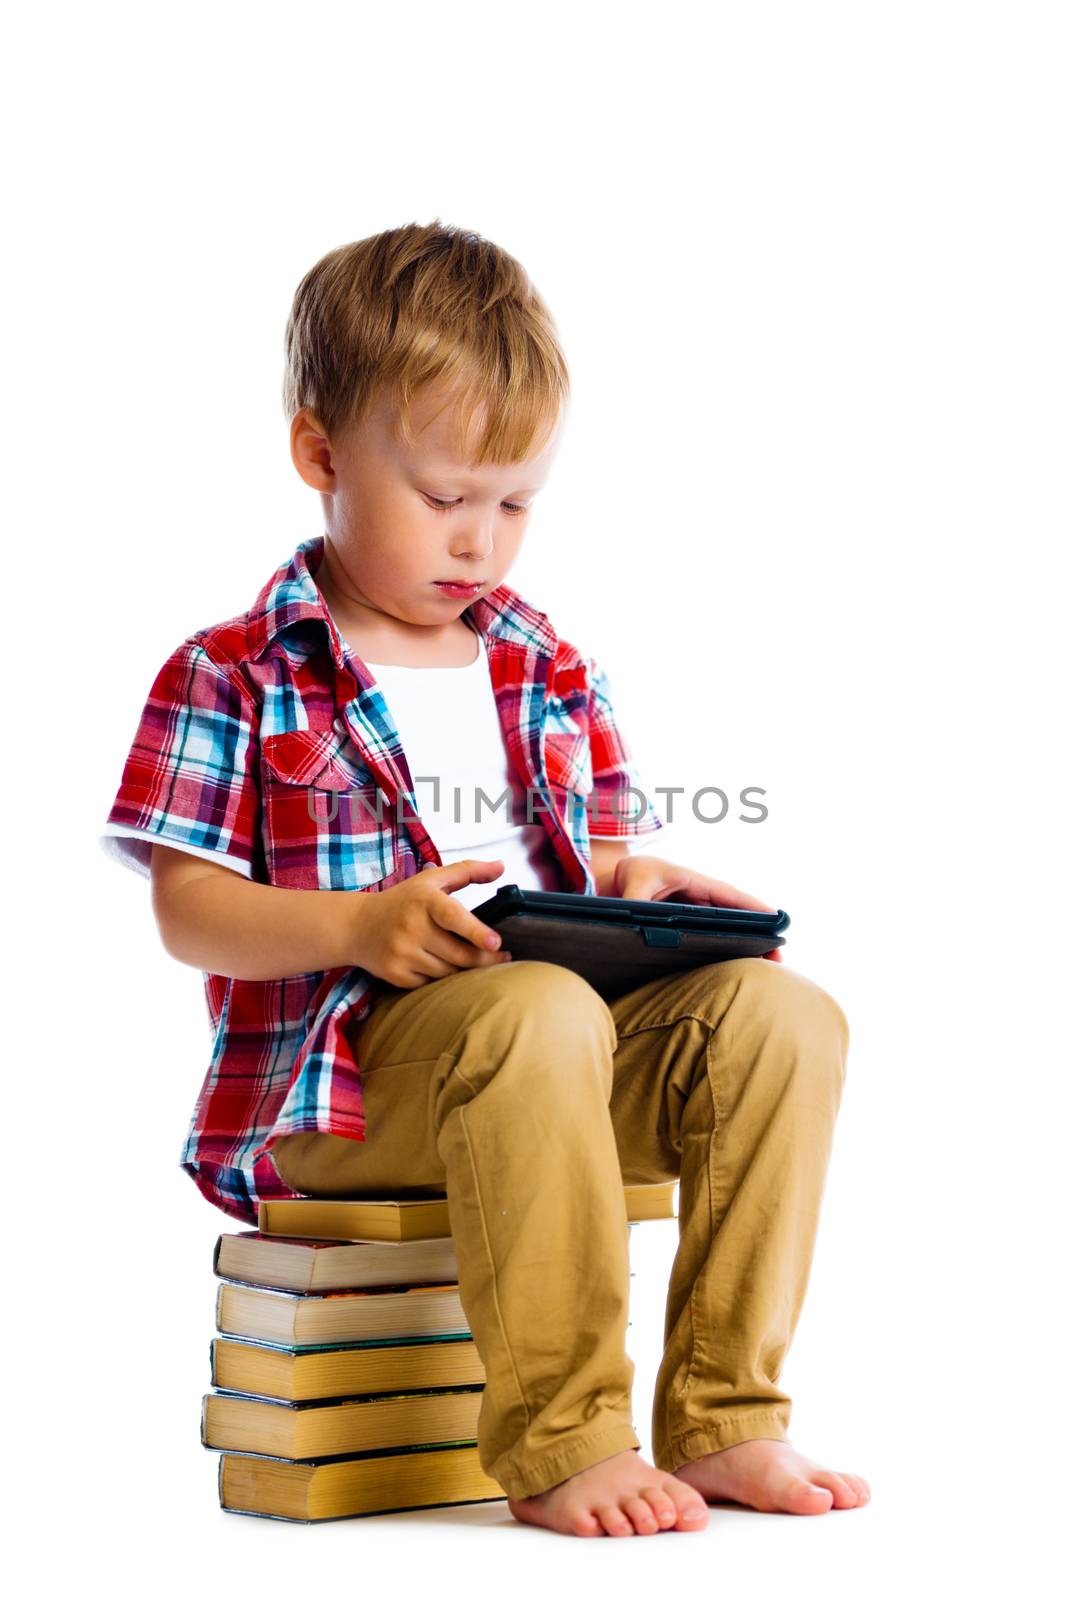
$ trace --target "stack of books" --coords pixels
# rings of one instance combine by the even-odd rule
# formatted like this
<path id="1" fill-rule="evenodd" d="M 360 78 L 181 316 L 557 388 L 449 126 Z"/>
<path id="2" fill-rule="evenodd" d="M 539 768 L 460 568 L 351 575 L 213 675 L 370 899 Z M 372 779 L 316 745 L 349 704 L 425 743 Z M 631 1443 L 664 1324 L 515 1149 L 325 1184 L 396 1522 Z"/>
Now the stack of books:
<path id="1" fill-rule="evenodd" d="M 446 1198 L 411 1200 L 273 1200 L 260 1203 L 258 1231 L 222 1234 L 215 1247 L 217 1337 L 211 1342 L 211 1390 L 203 1399 L 201 1437 L 206 1448 L 219 1452 L 219 1504 L 228 1511 L 306 1522 L 503 1499 L 501 1487 L 481 1469 L 476 1443 L 477 1421 L 486 1375 L 462 1308 Z M 626 1187 L 628 1229 L 640 1220 L 675 1217 L 675 1183 Z"/>

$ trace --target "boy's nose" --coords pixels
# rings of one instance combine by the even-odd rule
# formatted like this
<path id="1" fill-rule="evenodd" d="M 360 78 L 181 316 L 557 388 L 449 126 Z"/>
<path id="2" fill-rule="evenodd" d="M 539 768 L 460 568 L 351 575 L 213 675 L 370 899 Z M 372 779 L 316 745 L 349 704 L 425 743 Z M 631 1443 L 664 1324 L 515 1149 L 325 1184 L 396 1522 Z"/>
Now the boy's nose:
<path id="1" fill-rule="evenodd" d="M 471 558 L 486 558 L 493 553 L 494 545 L 491 521 L 481 521 L 474 519 L 461 531 L 461 536 L 455 540 L 449 553 L 456 559 Z"/>

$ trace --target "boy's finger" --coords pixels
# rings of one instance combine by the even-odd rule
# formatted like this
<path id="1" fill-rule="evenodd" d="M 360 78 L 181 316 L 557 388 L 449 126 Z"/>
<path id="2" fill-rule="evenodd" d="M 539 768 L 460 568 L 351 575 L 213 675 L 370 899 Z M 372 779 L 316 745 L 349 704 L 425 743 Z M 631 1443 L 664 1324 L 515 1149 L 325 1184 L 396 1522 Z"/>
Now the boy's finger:
<path id="1" fill-rule="evenodd" d="M 452 863 L 448 863 L 441 867 L 422 869 L 436 874 L 438 886 L 449 892 L 454 889 L 465 887 L 474 882 L 483 882 L 498 876 L 504 867 L 504 860 L 482 860 L 468 858 Z"/>
<path id="2" fill-rule="evenodd" d="M 441 928 L 438 933 L 427 938 L 425 948 L 427 952 L 448 963 L 457 971 L 496 964 L 501 958 L 501 952 L 477 948 L 465 939 Z"/>
<path id="3" fill-rule="evenodd" d="M 777 909 L 758 898 L 738 889 L 731 885 L 717 881 L 712 885 L 713 903 L 727 908 L 746 909 L 771 912 Z"/>
<path id="4" fill-rule="evenodd" d="M 442 897 L 434 897 L 431 912 L 434 922 L 442 929 L 457 936 L 482 949 L 495 950 L 499 948 L 501 941 L 500 935 L 479 918 L 461 902 L 446 894 Z"/>

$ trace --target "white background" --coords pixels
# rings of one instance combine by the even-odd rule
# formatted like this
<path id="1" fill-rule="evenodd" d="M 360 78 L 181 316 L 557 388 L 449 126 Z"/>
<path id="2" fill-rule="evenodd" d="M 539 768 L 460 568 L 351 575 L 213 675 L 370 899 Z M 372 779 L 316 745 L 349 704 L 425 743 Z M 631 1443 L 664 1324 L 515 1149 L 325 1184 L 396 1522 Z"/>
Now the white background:
<path id="1" fill-rule="evenodd" d="M 32 1593 L 102 1581 L 115 1593 L 496 1593 L 604 1581 L 617 1593 L 930 1594 L 959 1577 L 974 1592 L 1049 1592 L 1063 1369 L 1057 1172 L 1062 1168 L 1060 656 L 1065 340 L 1063 9 L 1039 4 L 577 5 L 335 5 L 34 6 L 6 30 L 5 603 L 9 928 L 7 1171 L 9 1429 Z M 715 1508 L 705 1534 L 583 1541 L 520 1528 L 501 1504 L 308 1528 L 222 1514 L 197 1427 L 213 1321 L 212 1241 L 227 1222 L 178 1169 L 177 1156 L 210 1053 L 201 979 L 158 945 L 145 881 L 105 860 L 97 842 L 150 681 L 172 648 L 196 628 L 239 612 L 321 517 L 290 465 L 279 393 L 283 323 L 299 276 L 332 246 L 433 215 L 491 237 L 522 260 L 556 316 L 573 374 L 572 422 L 510 580 L 606 666 L 647 783 L 767 788 L 765 825 L 677 823 L 653 848 L 789 908 L 789 961 L 837 995 L 853 1024 L 850 1070 L 807 1305 L 785 1374 L 799 1449 L 871 1480 L 870 1506 L 803 1520 Z M 673 1224 L 636 1232 L 632 1343 L 637 1428 L 645 1445 Z"/>

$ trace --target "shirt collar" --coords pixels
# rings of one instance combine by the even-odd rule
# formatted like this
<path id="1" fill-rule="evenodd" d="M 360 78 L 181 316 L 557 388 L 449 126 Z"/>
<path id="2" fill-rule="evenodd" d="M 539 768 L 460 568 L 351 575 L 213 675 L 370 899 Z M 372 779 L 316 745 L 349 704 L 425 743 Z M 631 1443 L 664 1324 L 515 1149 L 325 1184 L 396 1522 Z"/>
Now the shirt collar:
<path id="1" fill-rule="evenodd" d="M 276 638 L 301 625 L 316 624 L 325 629 L 331 658 L 339 672 L 351 672 L 360 659 L 347 651 L 313 576 L 324 555 L 325 535 L 317 534 L 300 543 L 290 560 L 278 568 L 259 593 L 249 613 L 249 643 L 253 661 L 263 655 Z M 489 655 L 497 640 L 506 640 L 553 660 L 559 640 L 546 614 L 529 604 L 511 586 L 501 584 L 472 602 L 465 611 L 485 641 Z"/>

